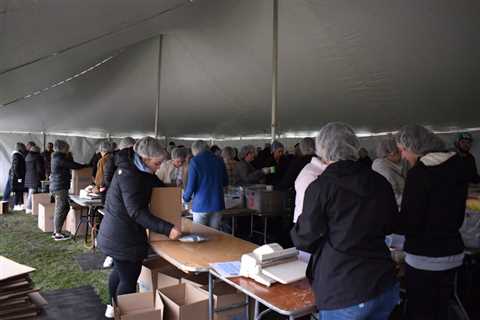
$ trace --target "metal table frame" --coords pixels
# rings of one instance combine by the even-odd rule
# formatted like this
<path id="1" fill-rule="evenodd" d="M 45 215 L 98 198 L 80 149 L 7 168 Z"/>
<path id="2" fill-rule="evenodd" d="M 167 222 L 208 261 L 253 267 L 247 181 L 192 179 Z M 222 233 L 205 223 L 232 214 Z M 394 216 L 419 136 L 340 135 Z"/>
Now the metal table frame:
<path id="1" fill-rule="evenodd" d="M 97 225 L 96 220 L 97 216 L 97 212 L 99 208 L 103 207 L 102 199 L 90 199 L 80 198 L 79 196 L 69 195 L 70 200 L 81 207 L 80 220 L 77 225 L 73 237 L 74 240 L 76 240 L 77 233 L 82 223 L 85 223 L 86 227 L 84 241 L 86 245 L 88 242 L 88 236 L 89 226 L 91 229 L 91 249 L 95 252 L 95 241 L 97 229 Z M 83 214 L 85 207 L 87 210 L 86 215 Z"/>

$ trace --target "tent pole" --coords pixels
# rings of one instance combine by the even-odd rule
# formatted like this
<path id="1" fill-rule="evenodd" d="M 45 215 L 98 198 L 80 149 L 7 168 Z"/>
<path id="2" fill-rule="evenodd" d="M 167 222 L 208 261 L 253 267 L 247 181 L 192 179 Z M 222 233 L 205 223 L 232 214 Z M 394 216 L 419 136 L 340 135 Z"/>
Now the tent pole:
<path id="1" fill-rule="evenodd" d="M 158 40 L 158 55 L 157 76 L 157 94 L 156 99 L 155 120 L 155 138 L 158 138 L 159 134 L 159 130 L 158 125 L 159 120 L 160 90 L 161 67 L 162 46 L 163 35 L 159 35 Z"/>
<path id="2" fill-rule="evenodd" d="M 43 140 L 43 149 L 45 152 L 46 148 L 46 136 L 45 132 L 42 132 Z"/>
<path id="3" fill-rule="evenodd" d="M 272 58 L 272 89 L 271 122 L 271 137 L 272 143 L 276 138 L 277 116 L 277 109 L 278 87 L 278 0 L 273 0 L 273 25 Z"/>

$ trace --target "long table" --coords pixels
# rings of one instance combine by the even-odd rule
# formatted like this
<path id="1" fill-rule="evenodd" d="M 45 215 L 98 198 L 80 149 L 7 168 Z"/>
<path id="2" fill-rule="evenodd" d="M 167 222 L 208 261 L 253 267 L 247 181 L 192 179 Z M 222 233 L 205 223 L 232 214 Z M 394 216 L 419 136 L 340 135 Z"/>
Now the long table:
<path id="1" fill-rule="evenodd" d="M 269 309 L 288 316 L 292 319 L 314 312 L 315 308 L 313 293 L 307 281 L 303 280 L 289 285 L 275 284 L 270 287 L 263 286 L 248 278 L 238 277 L 231 279 L 222 278 L 210 269 L 210 264 L 219 262 L 238 261 L 244 253 L 249 253 L 255 249 L 257 245 L 211 228 L 194 223 L 188 219 L 182 219 L 182 232 L 199 234 L 207 237 L 208 241 L 201 243 L 183 243 L 178 241 L 164 240 L 155 241 L 150 243 L 151 247 L 157 254 L 182 271 L 189 273 L 209 272 L 209 319 L 213 319 L 214 309 L 213 298 L 214 276 L 243 292 L 247 297 L 255 300 L 255 319 L 260 319 L 266 311 L 260 313 L 258 304 L 262 304 Z M 248 313 L 248 300 L 245 305 Z"/>
<path id="2" fill-rule="evenodd" d="M 85 244 L 87 244 L 88 234 L 88 230 L 90 226 L 91 230 L 91 247 L 94 252 L 95 250 L 95 241 L 97 228 L 96 224 L 96 216 L 99 208 L 103 206 L 102 199 L 98 198 L 93 199 L 83 198 L 77 195 L 69 195 L 70 200 L 82 208 L 86 208 L 87 210 L 86 215 L 83 215 L 83 210 L 82 210 L 79 223 L 76 228 L 75 232 L 73 236 L 75 241 L 77 231 L 82 223 L 86 223 L 85 239 L 84 240 Z"/>

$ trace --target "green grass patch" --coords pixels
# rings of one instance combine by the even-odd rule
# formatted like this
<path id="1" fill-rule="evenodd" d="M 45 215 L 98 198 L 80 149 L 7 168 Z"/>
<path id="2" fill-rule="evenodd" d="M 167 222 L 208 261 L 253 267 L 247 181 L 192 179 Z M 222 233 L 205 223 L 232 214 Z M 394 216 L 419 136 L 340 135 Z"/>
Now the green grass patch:
<path id="1" fill-rule="evenodd" d="M 82 272 L 74 257 L 78 255 L 89 251 L 90 249 L 85 248 L 82 240 L 53 241 L 50 233 L 43 233 L 37 226 L 37 217 L 25 214 L 23 210 L 0 216 L 0 254 L 8 258 L 36 269 L 31 275 L 36 287 L 42 290 L 50 290 L 68 288 L 73 288 L 85 285 L 92 285 L 105 304 L 108 299 L 108 270 L 101 270 Z"/>

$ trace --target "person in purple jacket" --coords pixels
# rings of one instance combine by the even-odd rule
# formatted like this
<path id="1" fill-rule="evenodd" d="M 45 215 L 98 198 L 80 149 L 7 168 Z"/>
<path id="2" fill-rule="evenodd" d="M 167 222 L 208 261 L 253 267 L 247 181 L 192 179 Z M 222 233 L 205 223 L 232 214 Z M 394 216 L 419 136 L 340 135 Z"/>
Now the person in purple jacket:
<path id="1" fill-rule="evenodd" d="M 216 156 L 209 150 L 206 141 L 198 140 L 192 144 L 192 152 L 194 156 L 189 164 L 188 175 L 188 180 L 183 195 L 183 200 L 186 204 L 192 200 L 192 209 L 193 219 L 195 223 L 203 224 L 219 230 L 222 217 L 221 211 L 225 209 L 224 198 L 224 187 L 228 186 L 228 177 L 225 165 L 223 161 L 220 157 Z"/>

